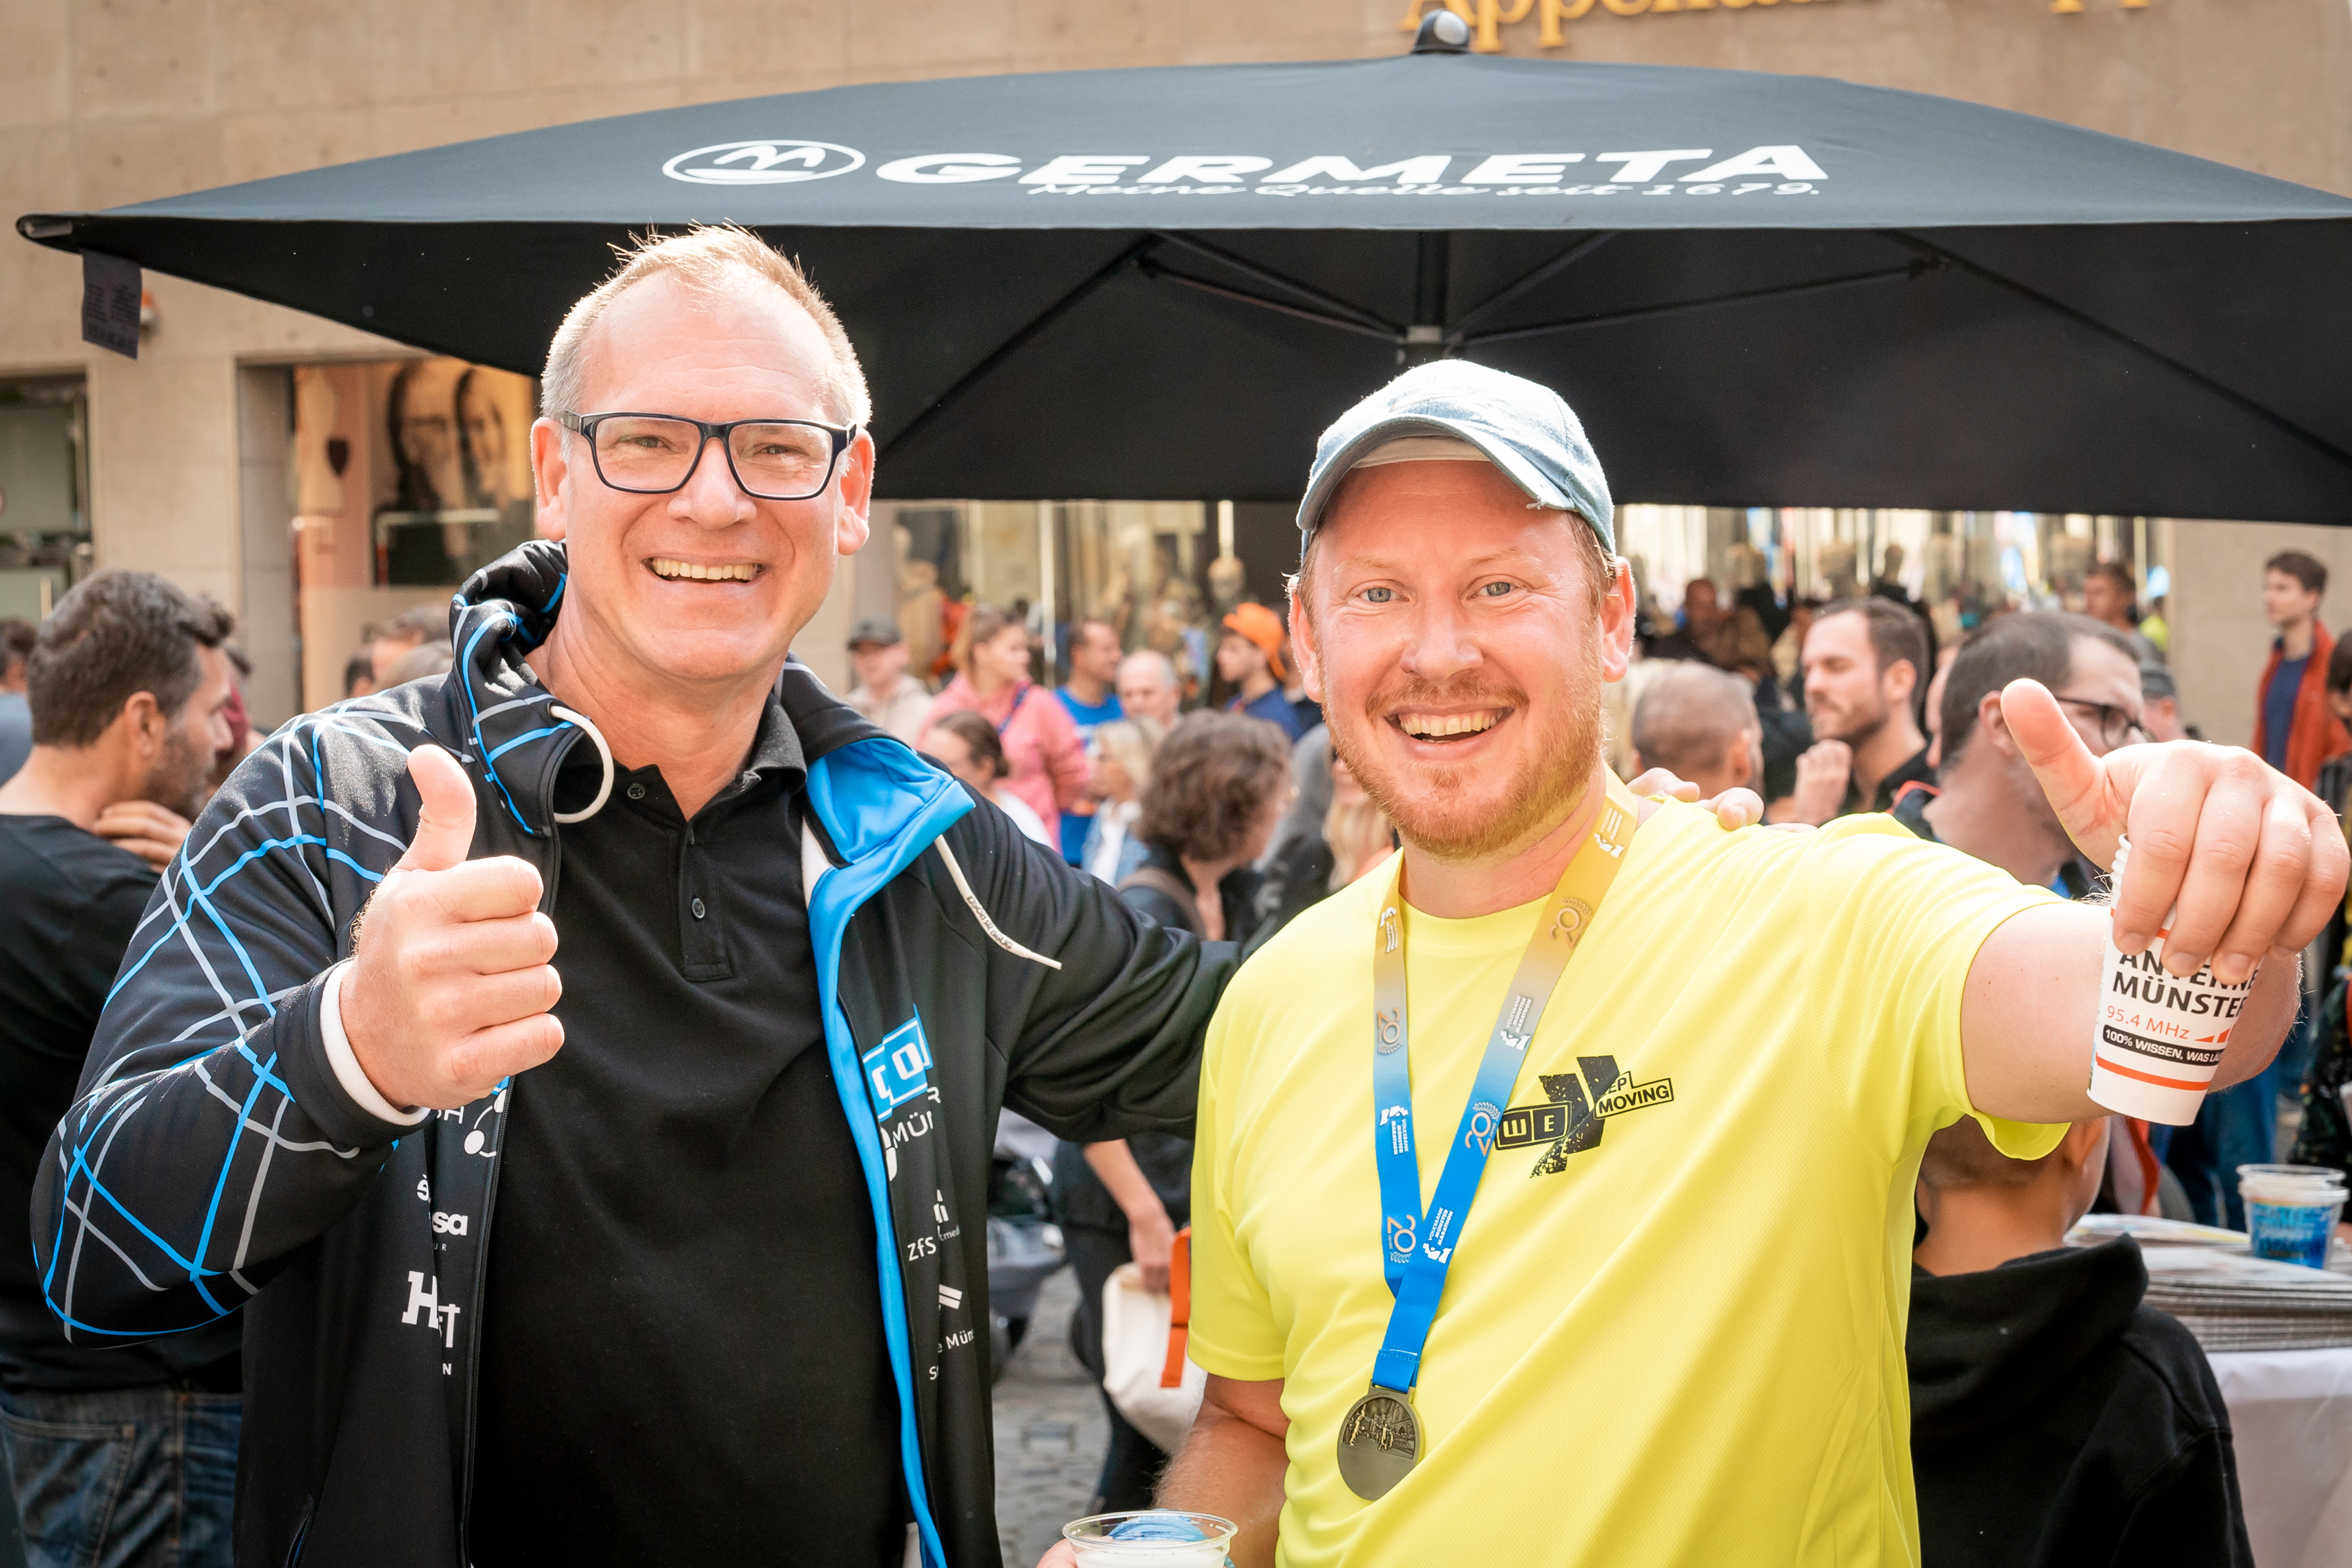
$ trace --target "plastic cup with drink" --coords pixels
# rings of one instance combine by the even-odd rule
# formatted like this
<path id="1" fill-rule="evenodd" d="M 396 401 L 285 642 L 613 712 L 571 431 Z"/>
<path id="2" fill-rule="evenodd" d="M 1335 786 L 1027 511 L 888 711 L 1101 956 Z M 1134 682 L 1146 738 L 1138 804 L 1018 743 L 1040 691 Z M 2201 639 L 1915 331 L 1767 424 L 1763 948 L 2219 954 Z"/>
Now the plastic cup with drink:
<path id="1" fill-rule="evenodd" d="M 1163 1510 L 1092 1515 L 1067 1524 L 1062 1531 L 1083 1568 L 1225 1568 L 1228 1548 L 1237 1527 L 1217 1516 Z"/>
<path id="2" fill-rule="evenodd" d="M 2150 947 L 2137 955 L 2120 953 L 2110 930 L 2105 947 L 2088 1093 L 2091 1100 L 2115 1112 L 2171 1126 L 2192 1123 L 2252 985 L 2252 975 L 2233 985 L 2217 981 L 2209 962 L 2189 977 L 2173 976 L 2161 963 L 2176 909 L 2168 914 Z M 2130 849 L 2127 837 L 2118 844 L 2111 875 L 2116 888 L 2123 883 Z"/>
<path id="3" fill-rule="evenodd" d="M 2257 1257 L 2316 1268 L 2326 1268 L 2331 1237 L 2347 1199 L 2346 1175 L 2341 1171 L 2321 1166 L 2248 1163 L 2238 1166 L 2239 1190 L 2244 1205 L 2252 1253 Z"/>

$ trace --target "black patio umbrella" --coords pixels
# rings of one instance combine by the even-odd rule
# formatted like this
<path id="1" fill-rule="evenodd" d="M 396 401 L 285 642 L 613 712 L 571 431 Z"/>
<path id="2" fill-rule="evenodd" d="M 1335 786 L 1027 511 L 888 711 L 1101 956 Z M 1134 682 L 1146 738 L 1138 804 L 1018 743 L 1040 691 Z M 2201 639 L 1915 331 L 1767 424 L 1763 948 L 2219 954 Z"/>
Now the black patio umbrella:
<path id="1" fill-rule="evenodd" d="M 366 161 L 97 213 L 27 216 L 19 231 L 49 246 L 105 253 L 467 358 L 531 374 L 565 308 L 605 273 L 630 230 L 727 220 L 754 227 L 801 258 L 845 318 L 873 382 L 884 493 L 899 497 L 1292 498 L 1321 426 L 1412 356 L 1456 353 L 1553 384 L 1580 410 L 1620 497 L 1657 502 L 1988 508 L 2352 522 L 2352 201 L 2146 145 L 1978 105 L 1812 78 L 1438 53 L 1349 62 L 1129 69 L 861 86 L 637 114 Z"/>

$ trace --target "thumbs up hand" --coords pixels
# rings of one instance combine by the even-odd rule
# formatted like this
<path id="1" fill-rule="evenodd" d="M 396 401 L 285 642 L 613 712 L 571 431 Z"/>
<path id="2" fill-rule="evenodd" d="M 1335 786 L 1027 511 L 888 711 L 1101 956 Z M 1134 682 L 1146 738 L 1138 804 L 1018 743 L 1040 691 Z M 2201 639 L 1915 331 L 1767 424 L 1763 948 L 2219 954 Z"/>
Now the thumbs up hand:
<path id="1" fill-rule="evenodd" d="M 542 885 L 536 868 L 514 856 L 467 860 L 475 826 L 474 789 L 458 763 L 439 747 L 425 744 L 410 752 L 409 769 L 423 805 L 410 847 L 369 900 L 341 996 L 341 1019 L 354 1056 L 369 1079 L 394 1106 L 452 1109 L 483 1097 L 504 1077 L 547 1061 L 563 1043 L 562 1025 L 548 1012 L 561 994 L 561 981 L 551 963 L 557 946 L 556 928 L 538 908 Z"/>
<path id="2" fill-rule="evenodd" d="M 2001 716 L 2070 838 L 2096 864 L 2111 865 L 2119 838 L 2127 835 L 2133 847 L 2126 879 L 2114 901 L 2113 928 L 2117 948 L 2129 955 L 2147 950 L 2169 910 L 2177 911 L 2167 934 L 2163 965 L 2174 974 L 2190 974 L 2210 959 L 2216 978 L 2231 985 L 2247 978 L 2265 957 L 2290 961 L 2323 930 L 2345 897 L 2347 847 L 2332 810 L 2250 751 L 2191 742 L 2129 745 L 2095 755 L 2044 686 L 2021 678 L 2000 693 Z"/>

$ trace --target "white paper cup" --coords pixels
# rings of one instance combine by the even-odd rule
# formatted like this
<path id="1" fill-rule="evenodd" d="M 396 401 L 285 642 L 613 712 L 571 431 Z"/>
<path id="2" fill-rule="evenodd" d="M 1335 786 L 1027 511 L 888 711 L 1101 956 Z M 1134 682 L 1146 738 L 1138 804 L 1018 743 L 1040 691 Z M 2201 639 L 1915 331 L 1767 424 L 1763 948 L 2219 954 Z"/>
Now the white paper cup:
<path id="1" fill-rule="evenodd" d="M 2332 1236 L 2347 1197 L 2344 1173 L 2328 1167 L 2246 1163 L 2238 1167 L 2240 1194 L 2244 1203 L 2252 1250 L 2257 1257 L 2317 1268 L 2326 1268 Z"/>
<path id="2" fill-rule="evenodd" d="M 1066 1525 L 1063 1533 L 1085 1568 L 1225 1568 L 1228 1547 L 1237 1528 L 1225 1519 L 1205 1514 L 1154 1510 L 1089 1516 Z M 1113 1540 L 1111 1532 L 1131 1521 L 1171 1516 L 1189 1521 L 1204 1538 L 1197 1541 Z"/>
<path id="3" fill-rule="evenodd" d="M 2193 1122 L 2252 984 L 2252 976 L 2232 986 L 2216 981 L 2209 963 L 2186 979 L 2168 973 L 2161 963 L 2175 910 L 2168 914 L 2155 941 L 2139 955 L 2124 955 L 2116 946 L 2111 927 L 2105 946 L 2088 1092 L 2094 1101 L 2113 1111 L 2170 1126 Z M 2118 846 L 2111 878 L 2120 889 L 2130 850 L 2127 838 Z"/>

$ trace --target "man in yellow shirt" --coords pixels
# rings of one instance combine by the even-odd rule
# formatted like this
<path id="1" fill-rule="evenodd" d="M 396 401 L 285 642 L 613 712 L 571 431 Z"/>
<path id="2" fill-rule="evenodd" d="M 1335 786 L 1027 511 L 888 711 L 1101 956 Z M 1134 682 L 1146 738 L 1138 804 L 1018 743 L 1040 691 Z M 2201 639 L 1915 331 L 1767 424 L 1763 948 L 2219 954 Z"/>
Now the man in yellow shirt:
<path id="1" fill-rule="evenodd" d="M 1809 834 L 1721 830 L 1694 807 L 1632 800 L 1602 767 L 1600 688 L 1625 672 L 1635 604 L 1603 478 L 1572 412 L 1545 388 L 1457 361 L 1412 370 L 1326 432 L 1299 514 L 1306 542 L 1291 620 L 1307 689 L 1324 702 L 1334 746 L 1400 829 L 1399 869 L 1367 878 L 1301 916 L 1241 971 L 1209 1032 L 1199 1105 L 1191 1354 L 1211 1373 L 1202 1415 L 1160 1489 L 1162 1503 L 1236 1521 L 1236 1563 L 1901 1564 L 1918 1559 L 1903 1349 L 1915 1172 L 1930 1132 L 1972 1113 L 2004 1152 L 2032 1158 L 2095 1109 L 2084 1096 L 2106 918 L 1867 816 Z M 2316 800 L 2246 753 L 2186 743 L 2091 756 L 2046 690 L 2020 681 L 2003 712 L 2075 841 L 2103 865 L 2127 827 L 2136 850 L 2113 926 L 2126 952 L 2145 948 L 2175 900 L 2167 963 L 2241 981 L 2263 958 L 2218 1081 L 2242 1079 L 2269 1060 L 2294 1010 L 2294 956 L 2343 893 L 2347 851 Z"/>

